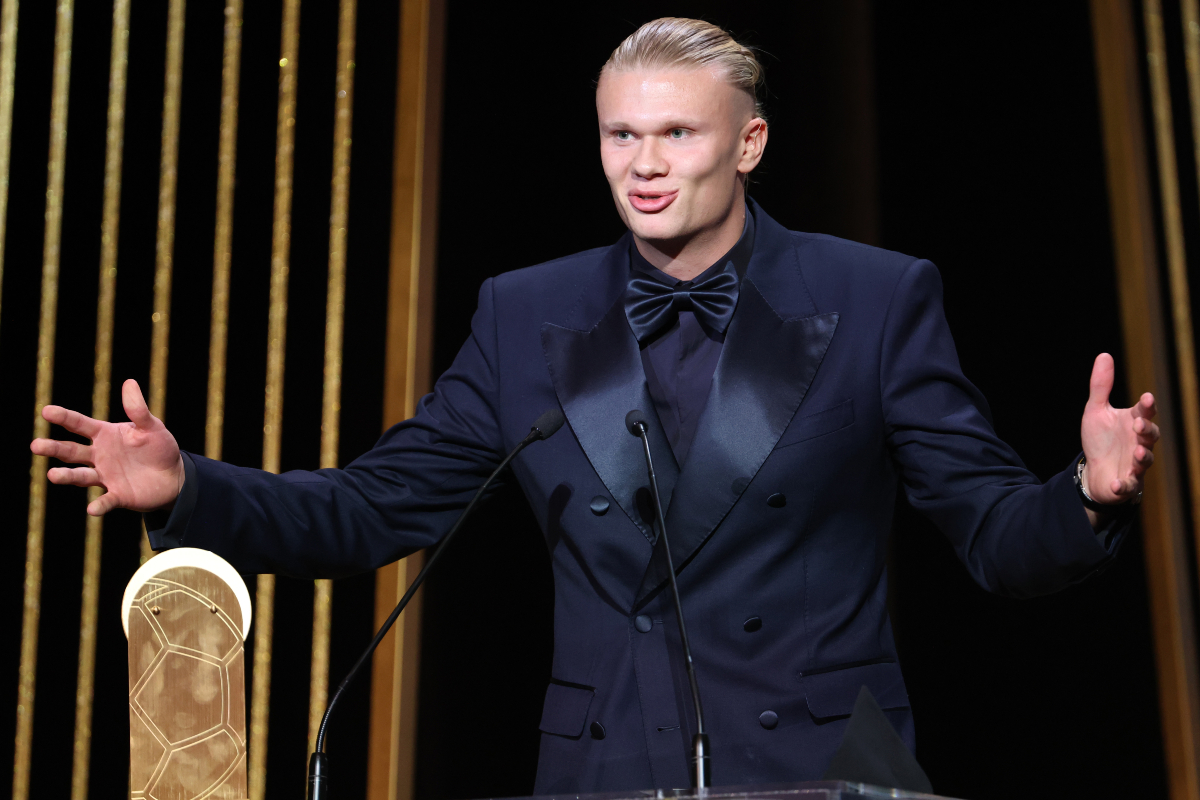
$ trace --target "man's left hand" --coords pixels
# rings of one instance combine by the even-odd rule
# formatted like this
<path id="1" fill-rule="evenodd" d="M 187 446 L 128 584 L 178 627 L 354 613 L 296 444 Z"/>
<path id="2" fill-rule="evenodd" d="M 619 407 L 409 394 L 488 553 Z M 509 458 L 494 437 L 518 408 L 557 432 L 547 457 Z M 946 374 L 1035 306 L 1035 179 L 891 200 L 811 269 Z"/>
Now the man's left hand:
<path id="1" fill-rule="evenodd" d="M 1134 500 L 1142 490 L 1144 474 L 1154 461 L 1153 448 L 1160 436 L 1159 427 L 1152 421 L 1157 412 L 1154 396 L 1150 393 L 1143 394 L 1132 408 L 1116 409 L 1108 401 L 1114 382 L 1114 362 L 1111 355 L 1104 353 L 1096 357 L 1090 382 L 1090 395 L 1082 417 L 1081 434 L 1083 450 L 1087 461 L 1084 471 L 1084 484 L 1090 497 L 1100 504 L 1115 505 Z M 1089 511 L 1089 517 L 1096 516 Z"/>

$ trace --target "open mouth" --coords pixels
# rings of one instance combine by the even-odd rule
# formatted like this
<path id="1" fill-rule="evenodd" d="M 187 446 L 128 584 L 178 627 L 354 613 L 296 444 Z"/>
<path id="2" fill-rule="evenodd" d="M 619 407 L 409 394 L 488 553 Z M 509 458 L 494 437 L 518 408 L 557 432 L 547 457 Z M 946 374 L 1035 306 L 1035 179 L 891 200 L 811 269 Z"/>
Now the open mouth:
<path id="1" fill-rule="evenodd" d="M 656 191 L 632 192 L 628 193 L 629 200 L 634 209 L 644 213 L 655 213 L 661 211 L 671 204 L 678 194 L 678 190 L 668 192 Z"/>

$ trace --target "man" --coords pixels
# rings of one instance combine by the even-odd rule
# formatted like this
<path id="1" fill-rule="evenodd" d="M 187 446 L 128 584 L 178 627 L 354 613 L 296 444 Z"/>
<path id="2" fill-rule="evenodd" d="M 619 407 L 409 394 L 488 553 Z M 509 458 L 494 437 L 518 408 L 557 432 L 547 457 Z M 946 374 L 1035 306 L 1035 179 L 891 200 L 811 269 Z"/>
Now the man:
<path id="1" fill-rule="evenodd" d="M 943 530 L 976 580 L 992 591 L 1023 597 L 1053 591 L 1102 568 L 1119 546 L 1159 434 L 1148 393 L 1131 409 L 1112 409 L 1113 359 L 1097 357 L 1081 428 L 1083 457 L 1042 485 L 992 430 L 981 395 L 962 375 L 941 308 L 939 277 L 929 262 L 829 237 L 785 231 L 745 195 L 746 180 L 762 157 L 769 131 L 755 100 L 762 72 L 752 53 L 713 25 L 665 18 L 645 25 L 618 47 L 602 71 L 596 94 L 601 155 L 616 207 L 630 231 L 616 244 L 485 281 L 470 338 L 412 419 L 389 430 L 374 449 L 343 469 L 272 475 L 181 454 L 172 436 L 148 411 L 133 381 L 122 392 L 131 423 L 108 424 L 50 405 L 45 418 L 93 440 L 91 446 L 38 439 L 33 451 L 88 466 L 50 470 L 52 482 L 106 488 L 89 513 L 123 507 L 145 512 L 156 548 L 184 545 L 213 549 L 243 571 L 331 577 L 376 567 L 438 541 L 482 481 L 543 409 L 561 406 L 571 428 L 523 453 L 512 468 L 546 535 L 555 579 L 554 662 L 544 708 L 536 794 L 687 786 L 689 743 L 694 726 L 658 532 L 643 501 L 647 481 L 639 442 L 624 430 L 624 415 L 638 408 L 647 420 L 712 743 L 714 782 L 725 785 L 813 779 L 829 764 L 861 686 L 869 690 L 911 748 L 913 725 L 887 616 L 884 553 L 897 489 Z"/>

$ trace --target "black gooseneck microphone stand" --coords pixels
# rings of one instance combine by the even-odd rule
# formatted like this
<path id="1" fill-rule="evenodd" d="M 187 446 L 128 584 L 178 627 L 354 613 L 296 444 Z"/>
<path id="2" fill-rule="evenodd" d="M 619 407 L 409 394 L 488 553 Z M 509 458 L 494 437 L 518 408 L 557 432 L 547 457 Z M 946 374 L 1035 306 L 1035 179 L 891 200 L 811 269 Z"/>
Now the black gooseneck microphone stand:
<path id="1" fill-rule="evenodd" d="M 711 762 L 708 736 L 706 732 L 700 695 L 682 609 L 672 557 L 668 541 L 664 515 L 655 474 L 648 437 L 648 425 L 641 411 L 634 409 L 627 414 L 625 421 L 627 430 L 642 441 L 656 516 L 667 564 L 671 590 L 679 628 L 687 675 L 689 680 L 696 718 L 697 731 L 693 738 L 693 778 L 696 790 L 708 789 L 711 784 Z"/>
<path id="2" fill-rule="evenodd" d="M 327 727 L 336 704 L 363 665 L 369 659 L 422 583 L 428 573 L 475 507 L 484 492 L 493 481 L 523 449 L 534 442 L 547 439 L 559 430 L 565 420 L 563 413 L 557 408 L 552 408 L 541 415 L 534 423 L 529 433 L 500 463 L 494 471 L 480 487 L 451 529 L 443 538 L 367 648 L 338 687 L 329 702 L 319 728 L 314 751 L 310 757 L 307 790 L 307 800 L 330 800 L 328 759 L 323 751 Z"/>

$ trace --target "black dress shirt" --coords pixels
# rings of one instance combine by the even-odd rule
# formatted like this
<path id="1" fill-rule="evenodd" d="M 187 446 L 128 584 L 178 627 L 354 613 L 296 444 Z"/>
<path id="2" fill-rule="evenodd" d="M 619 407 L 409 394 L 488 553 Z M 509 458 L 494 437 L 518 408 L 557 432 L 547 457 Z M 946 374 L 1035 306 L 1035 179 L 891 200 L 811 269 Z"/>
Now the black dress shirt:
<path id="1" fill-rule="evenodd" d="M 676 321 L 641 344 L 641 356 L 650 395 L 678 465 L 682 467 L 686 459 L 708 397 L 712 381 L 725 339 L 726 330 L 710 330 L 700 323 L 692 311 L 680 310 Z M 698 284 L 732 265 L 740 280 L 744 274 L 753 251 L 754 229 L 753 217 L 748 208 L 743 233 L 733 248 L 692 281 Z M 670 287 L 684 283 L 654 268 L 631 243 L 631 268 Z"/>

